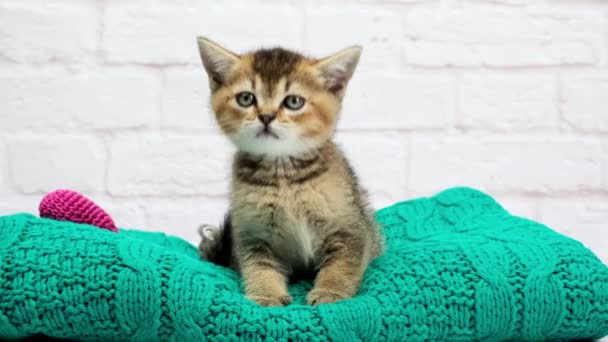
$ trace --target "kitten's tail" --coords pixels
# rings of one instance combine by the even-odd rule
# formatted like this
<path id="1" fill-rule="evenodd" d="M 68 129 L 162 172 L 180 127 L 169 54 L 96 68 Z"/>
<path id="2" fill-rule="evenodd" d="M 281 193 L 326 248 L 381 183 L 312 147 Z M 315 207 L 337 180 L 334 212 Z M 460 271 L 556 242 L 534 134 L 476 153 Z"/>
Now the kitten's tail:
<path id="1" fill-rule="evenodd" d="M 201 225 L 198 230 L 201 240 L 199 247 L 199 252 L 202 258 L 209 261 L 225 267 L 231 267 L 233 259 L 232 249 L 232 228 L 230 214 L 226 214 L 223 224 L 218 227 L 210 225 Z"/>

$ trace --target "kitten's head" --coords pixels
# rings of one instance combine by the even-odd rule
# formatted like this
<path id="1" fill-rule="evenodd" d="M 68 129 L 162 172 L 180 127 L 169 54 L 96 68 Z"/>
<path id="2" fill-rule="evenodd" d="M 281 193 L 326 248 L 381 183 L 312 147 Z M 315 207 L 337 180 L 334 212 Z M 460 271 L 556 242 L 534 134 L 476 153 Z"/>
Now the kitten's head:
<path id="1" fill-rule="evenodd" d="M 198 38 L 199 51 L 209 79 L 212 109 L 222 130 L 233 142 L 240 151 L 261 155 L 284 156 L 301 154 L 321 146 L 330 138 L 334 131 L 347 83 L 350 79 L 358 62 L 362 47 L 353 46 L 326 58 L 318 59 L 307 58 L 297 53 L 279 48 L 265 49 L 241 55 L 236 54 L 205 38 Z"/>

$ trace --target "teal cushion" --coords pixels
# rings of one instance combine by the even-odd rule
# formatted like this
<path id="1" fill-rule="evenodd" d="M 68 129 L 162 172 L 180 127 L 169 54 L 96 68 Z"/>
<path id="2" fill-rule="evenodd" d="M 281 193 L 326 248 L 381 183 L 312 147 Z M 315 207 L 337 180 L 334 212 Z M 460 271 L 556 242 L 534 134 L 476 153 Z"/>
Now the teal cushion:
<path id="1" fill-rule="evenodd" d="M 26 214 L 0 217 L 0 331 L 4 337 L 22 337 L 39 333 L 54 337 L 84 340 L 182 341 L 227 340 L 395 341 L 526 340 L 597 338 L 608 334 L 608 268 L 583 245 L 530 220 L 512 216 L 490 197 L 473 189 L 455 188 L 433 197 L 400 203 L 377 212 L 384 227 L 388 245 L 386 253 L 369 267 L 358 295 L 353 299 L 316 307 L 304 305 L 305 292 L 312 286 L 306 281 L 290 286 L 296 303 L 283 308 L 263 308 L 244 298 L 239 276 L 233 271 L 199 260 L 196 248 L 180 239 L 162 234 L 124 229 L 118 234 L 88 226 L 37 218 Z"/>

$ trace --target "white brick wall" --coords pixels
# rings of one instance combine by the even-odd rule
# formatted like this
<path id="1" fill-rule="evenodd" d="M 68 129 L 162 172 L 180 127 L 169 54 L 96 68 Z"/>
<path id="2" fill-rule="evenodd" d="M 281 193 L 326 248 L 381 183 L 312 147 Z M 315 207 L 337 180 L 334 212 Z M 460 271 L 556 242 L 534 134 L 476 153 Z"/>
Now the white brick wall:
<path id="1" fill-rule="evenodd" d="M 514 213 L 539 220 L 584 242 L 608 263 L 608 1 L 600 0 L 332 0 L 328 1 L 196 0 L 163 1 L 159 0 L 0 0 L 0 215 L 21 211 L 36 212 L 39 198 L 54 188 L 71 188 L 85 193 L 111 212 L 120 226 L 162 230 L 196 241 L 195 226 L 201 222 L 219 222 L 226 207 L 228 160 L 232 147 L 219 135 L 207 105 L 208 90 L 193 37 L 204 34 L 238 50 L 265 45 L 281 45 L 319 56 L 357 42 L 365 46 L 364 54 L 347 96 L 338 136 L 378 207 L 416 196 L 426 196 L 450 186 L 469 185 L 492 193 Z"/>

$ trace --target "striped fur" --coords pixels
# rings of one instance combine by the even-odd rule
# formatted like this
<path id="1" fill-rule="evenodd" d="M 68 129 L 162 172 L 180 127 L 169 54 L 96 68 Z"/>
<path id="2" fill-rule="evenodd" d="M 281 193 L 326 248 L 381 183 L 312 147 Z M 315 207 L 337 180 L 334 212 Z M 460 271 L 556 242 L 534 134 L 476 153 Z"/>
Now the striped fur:
<path id="1" fill-rule="evenodd" d="M 208 74 L 212 93 L 211 104 L 221 129 L 235 144 L 238 150 L 234 158 L 231 185 L 230 210 L 220 230 L 207 225 L 201 228 L 201 255 L 207 259 L 239 270 L 243 276 L 247 296 L 264 306 L 286 305 L 291 302 L 287 289 L 288 278 L 310 273 L 316 274 L 315 285 L 306 299 L 311 305 L 329 303 L 354 296 L 358 290 L 362 276 L 369 262 L 383 251 L 383 240 L 365 194 L 347 160 L 332 139 L 346 85 L 357 63 L 360 51 L 356 46 L 323 59 L 312 59 L 281 48 L 265 49 L 242 55 L 235 54 L 206 39 L 198 39 L 202 60 Z M 306 100 L 304 107 L 297 110 L 286 109 L 282 102 L 287 95 L 298 95 Z M 244 91 L 253 93 L 258 101 L 250 107 L 242 107 L 234 97 Z M 277 118 L 266 126 L 257 115 L 269 113 Z M 259 136 L 260 131 L 269 128 L 275 136 Z"/>

